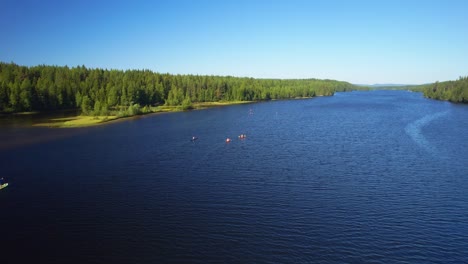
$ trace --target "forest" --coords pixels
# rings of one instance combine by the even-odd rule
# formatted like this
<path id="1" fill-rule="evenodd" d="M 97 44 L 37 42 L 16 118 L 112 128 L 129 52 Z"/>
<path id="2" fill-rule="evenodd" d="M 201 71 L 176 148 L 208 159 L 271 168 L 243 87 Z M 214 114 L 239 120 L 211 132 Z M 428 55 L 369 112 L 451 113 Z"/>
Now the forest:
<path id="1" fill-rule="evenodd" d="M 460 77 L 457 81 L 436 82 L 429 85 L 425 85 L 422 90 L 424 94 L 424 96 L 429 98 L 441 100 L 447 100 L 452 102 L 463 103 L 468 103 L 468 77 Z"/>
<path id="2" fill-rule="evenodd" d="M 136 114 L 152 106 L 164 105 L 169 106 L 178 106 L 189 109 L 194 102 L 209 102 L 252 101 L 333 95 L 336 91 L 347 91 L 366 88 L 355 86 L 347 82 L 331 80 L 307 79 L 260 79 L 224 76 L 179 75 L 158 73 L 148 70 L 122 70 L 91 68 L 83 66 L 74 67 L 41 65 L 28 67 L 10 63 L 0 62 L 0 112 L 8 113 L 34 111 L 51 111 L 63 109 L 81 109 L 82 115 L 108 115 L 110 111 L 125 111 L 126 116 Z"/>

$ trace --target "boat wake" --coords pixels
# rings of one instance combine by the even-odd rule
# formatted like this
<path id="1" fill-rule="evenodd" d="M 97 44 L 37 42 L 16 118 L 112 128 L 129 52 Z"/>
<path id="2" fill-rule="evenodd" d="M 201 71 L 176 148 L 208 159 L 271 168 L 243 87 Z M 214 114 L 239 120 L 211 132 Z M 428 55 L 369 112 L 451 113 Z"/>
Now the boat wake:
<path id="1" fill-rule="evenodd" d="M 427 125 L 433 121 L 446 115 L 450 112 L 448 111 L 444 111 L 442 112 L 438 112 L 433 114 L 427 115 L 413 122 L 408 124 L 405 128 L 405 132 L 422 148 L 428 152 L 435 154 L 437 150 L 425 137 L 422 132 L 422 128 Z"/>

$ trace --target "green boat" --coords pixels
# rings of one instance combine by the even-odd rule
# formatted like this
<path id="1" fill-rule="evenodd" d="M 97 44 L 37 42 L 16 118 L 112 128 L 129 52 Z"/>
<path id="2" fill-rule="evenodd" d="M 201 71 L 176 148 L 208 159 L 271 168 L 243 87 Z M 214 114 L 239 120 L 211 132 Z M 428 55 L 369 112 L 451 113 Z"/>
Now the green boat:
<path id="1" fill-rule="evenodd" d="M 6 188 L 8 185 L 8 183 L 3 183 L 5 184 L 0 184 L 0 189 Z"/>

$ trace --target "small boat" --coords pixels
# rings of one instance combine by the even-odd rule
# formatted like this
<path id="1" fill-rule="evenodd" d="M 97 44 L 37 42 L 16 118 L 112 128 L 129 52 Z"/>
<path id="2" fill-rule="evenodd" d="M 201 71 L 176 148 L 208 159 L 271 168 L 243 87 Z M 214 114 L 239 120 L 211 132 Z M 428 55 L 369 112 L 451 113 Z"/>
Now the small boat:
<path id="1" fill-rule="evenodd" d="M 198 138 L 199 137 L 193 136 L 191 140 L 192 141 L 196 141 Z"/>
<path id="2" fill-rule="evenodd" d="M 232 141 L 230 140 L 232 139 L 228 138 L 226 139 L 226 143 L 228 143 Z"/>
<path id="3" fill-rule="evenodd" d="M 240 139 L 245 139 L 246 138 L 246 134 L 242 134 L 238 136 Z"/>
<path id="4" fill-rule="evenodd" d="M 0 189 L 6 188 L 8 185 L 8 183 L 3 183 L 5 184 L 0 184 Z"/>

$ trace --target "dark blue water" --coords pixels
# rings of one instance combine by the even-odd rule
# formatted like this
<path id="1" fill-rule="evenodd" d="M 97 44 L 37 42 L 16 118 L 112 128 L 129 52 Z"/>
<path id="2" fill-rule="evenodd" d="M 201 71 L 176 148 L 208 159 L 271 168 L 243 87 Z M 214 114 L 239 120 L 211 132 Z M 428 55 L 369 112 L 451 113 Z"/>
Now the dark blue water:
<path id="1" fill-rule="evenodd" d="M 57 139 L 25 144 L 0 150 L 1 175 L 9 180 L 11 186 L 0 191 L 0 234 L 2 263 L 22 263 L 32 258 L 35 263 L 206 263 L 215 262 L 238 263 L 468 263 L 468 106 L 425 99 L 420 94 L 400 91 L 338 93 L 334 96 L 304 100 L 278 101 L 152 116 L 93 128 L 75 130 L 2 128 L 0 136 L 4 139 L 17 135 L 25 138 L 40 135 L 62 135 Z M 243 141 L 236 137 L 243 133 L 248 135 Z M 234 140 L 228 144 L 224 143 L 227 136 Z M 189 141 L 192 136 L 200 137 L 194 142 Z"/>

